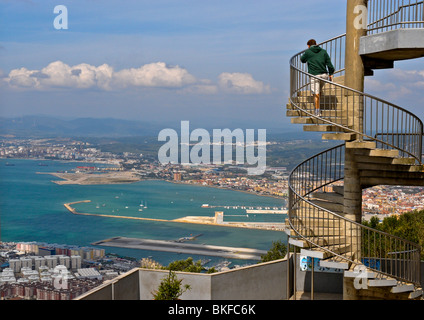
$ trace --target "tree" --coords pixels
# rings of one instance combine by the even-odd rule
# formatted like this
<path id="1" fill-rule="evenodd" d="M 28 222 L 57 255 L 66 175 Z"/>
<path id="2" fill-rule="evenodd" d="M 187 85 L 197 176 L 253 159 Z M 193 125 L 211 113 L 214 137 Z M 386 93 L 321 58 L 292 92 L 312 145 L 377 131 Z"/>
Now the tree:
<path id="1" fill-rule="evenodd" d="M 287 248 L 286 245 L 281 242 L 281 240 L 277 240 L 279 241 L 274 241 L 273 240 L 271 249 L 265 254 L 261 256 L 261 262 L 266 262 L 280 259 L 284 258 L 287 252 Z"/>
<path id="2" fill-rule="evenodd" d="M 179 280 L 174 272 L 170 269 L 168 276 L 162 280 L 159 286 L 157 291 L 153 294 L 154 296 L 154 300 L 179 300 L 179 297 L 186 291 L 191 289 L 190 285 L 185 284 L 182 288 L 182 280 Z"/>
<path id="3" fill-rule="evenodd" d="M 363 224 L 370 227 L 384 232 L 401 238 L 418 244 L 422 247 L 424 246 L 424 210 L 420 211 L 415 211 L 404 213 L 398 217 L 394 216 L 387 217 L 380 223 L 377 218 L 373 219 L 373 218 L 368 222 L 364 221 Z M 368 237 L 368 233 L 365 233 L 363 239 L 362 238 L 364 248 L 374 248 L 376 251 L 384 249 L 381 246 L 380 235 L 372 238 Z M 424 252 L 422 249 L 421 254 L 421 258 L 424 258 Z M 401 250 L 397 248 L 391 248 L 392 251 Z M 364 253 L 370 255 L 372 252 L 366 252 Z"/>
<path id="4" fill-rule="evenodd" d="M 200 260 L 194 263 L 192 258 L 190 257 L 185 260 L 177 260 L 172 262 L 165 268 L 163 269 L 166 269 L 174 271 L 180 271 L 187 272 L 200 273 L 206 270 L 202 265 Z M 212 268 L 208 269 L 207 273 L 211 273 L 216 272 L 215 268 Z"/>

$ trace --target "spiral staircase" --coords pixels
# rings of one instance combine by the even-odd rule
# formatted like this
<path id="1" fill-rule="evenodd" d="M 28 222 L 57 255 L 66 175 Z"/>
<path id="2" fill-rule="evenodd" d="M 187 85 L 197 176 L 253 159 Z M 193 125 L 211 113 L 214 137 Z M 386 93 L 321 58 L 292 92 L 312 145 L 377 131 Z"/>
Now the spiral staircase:
<path id="1" fill-rule="evenodd" d="M 320 99 L 321 117 L 315 116 L 313 98 L 309 85 L 313 76 L 307 72 L 307 65 L 300 62 L 302 51 L 290 59 L 290 95 L 286 113 L 293 123 L 303 125 L 304 131 L 320 132 L 324 140 L 340 140 L 340 144 L 311 157 L 298 165 L 291 173 L 289 179 L 289 213 L 286 222 L 289 232 L 289 243 L 300 248 L 301 254 L 318 260 L 321 267 L 344 269 L 343 291 L 344 299 L 422 299 L 420 271 L 421 249 L 419 245 L 363 225 L 360 216 L 351 214 L 351 207 L 361 210 L 361 203 L 350 198 L 352 188 L 363 189 L 378 185 L 424 186 L 424 174 L 422 158 L 423 122 L 410 112 L 385 100 L 345 86 L 345 64 L 346 34 L 318 44 L 329 53 L 336 70 L 333 81 L 324 81 Z M 424 1 L 412 0 L 368 0 L 369 13 L 367 35 L 397 30 L 424 28 Z M 384 52 L 380 52 L 380 57 L 362 56 L 366 75 L 371 75 L 374 69 L 393 67 L 393 60 L 381 63 Z M 419 52 L 416 57 L 424 56 Z M 403 55 L 406 48 L 401 48 Z"/>

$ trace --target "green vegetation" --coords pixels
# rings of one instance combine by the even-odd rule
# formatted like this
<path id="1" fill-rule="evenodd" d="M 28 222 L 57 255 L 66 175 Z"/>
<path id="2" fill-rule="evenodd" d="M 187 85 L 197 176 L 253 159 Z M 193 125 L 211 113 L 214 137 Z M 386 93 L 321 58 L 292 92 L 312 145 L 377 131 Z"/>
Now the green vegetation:
<path id="1" fill-rule="evenodd" d="M 207 270 L 202 265 L 200 259 L 196 262 L 193 261 L 193 258 L 190 257 L 185 260 L 178 260 L 171 262 L 168 266 L 163 268 L 172 271 L 178 271 L 187 272 L 200 273 Z M 208 272 L 206 273 L 211 273 L 216 272 L 215 268 L 211 268 L 206 271 Z"/>
<path id="2" fill-rule="evenodd" d="M 174 272 L 170 270 L 168 276 L 162 279 L 157 291 L 153 295 L 155 300 L 178 300 L 181 295 L 186 291 L 191 289 L 190 285 L 186 285 L 182 286 L 182 280 L 179 280 Z"/>
<path id="3" fill-rule="evenodd" d="M 265 254 L 261 256 L 261 262 L 266 262 L 275 260 L 282 259 L 286 256 L 287 250 L 287 248 L 285 244 L 283 244 L 281 240 L 277 240 L 279 241 L 273 241 L 271 249 Z"/>
<path id="4" fill-rule="evenodd" d="M 363 225 L 368 226 L 372 228 L 418 244 L 422 247 L 424 247 L 424 210 L 420 211 L 414 211 L 402 214 L 399 217 L 393 216 L 385 218 L 380 223 L 377 217 L 372 217 L 369 222 L 365 221 L 364 220 Z M 381 239 L 374 236 L 372 240 L 366 233 L 363 240 L 364 244 L 364 248 L 376 248 L 373 250 L 382 250 L 380 243 Z M 421 258 L 424 259 L 424 254 L 421 250 Z M 397 248 L 391 248 L 395 252 Z"/>

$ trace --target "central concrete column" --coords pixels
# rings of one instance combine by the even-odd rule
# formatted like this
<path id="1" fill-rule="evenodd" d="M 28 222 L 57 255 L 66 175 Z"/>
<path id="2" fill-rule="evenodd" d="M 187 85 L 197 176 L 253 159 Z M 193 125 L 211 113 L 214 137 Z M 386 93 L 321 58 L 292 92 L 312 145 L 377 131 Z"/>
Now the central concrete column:
<path id="1" fill-rule="evenodd" d="M 366 28 L 367 8 L 368 0 L 347 0 L 346 25 L 345 71 L 345 85 L 360 92 L 364 92 L 364 77 L 365 75 L 363 62 L 359 52 L 360 38 L 366 35 Z M 345 155 L 344 201 L 344 214 L 347 219 L 360 223 L 362 219 L 362 187 L 360 181 L 360 174 L 354 154 L 354 149 L 350 149 L 346 148 Z M 345 97 L 344 106 L 348 120 L 348 125 L 356 131 L 363 132 L 363 99 L 362 94 L 349 94 Z M 361 235 L 359 228 L 353 225 L 349 226 L 347 232 L 347 242 L 351 244 L 351 249 L 355 254 L 355 260 L 360 258 Z"/>
<path id="2" fill-rule="evenodd" d="M 364 88 L 364 68 L 362 60 L 359 53 L 360 38 L 366 35 L 366 22 L 362 19 L 366 17 L 366 11 L 362 10 L 367 8 L 368 0 L 347 0 L 346 25 L 346 34 L 345 67 L 345 85 L 356 90 L 363 92 Z"/>
<path id="3" fill-rule="evenodd" d="M 355 158 L 354 149 L 346 149 L 345 154 L 345 166 L 344 173 L 345 171 L 344 184 L 344 217 L 350 220 L 361 223 L 362 219 L 362 186 L 361 186 L 359 170 Z M 360 259 L 361 237 L 360 229 L 355 225 L 346 224 L 347 243 L 351 244 L 351 251 L 355 253 L 355 259 Z"/>
<path id="4" fill-rule="evenodd" d="M 347 0 L 346 25 L 345 64 L 345 86 L 361 92 L 364 92 L 364 77 L 365 73 L 362 59 L 359 54 L 360 38 L 366 35 L 367 15 L 367 6 L 368 0 Z M 347 92 L 344 102 L 345 113 L 348 119 L 347 124 L 353 129 L 362 133 L 363 127 L 363 95 Z"/>

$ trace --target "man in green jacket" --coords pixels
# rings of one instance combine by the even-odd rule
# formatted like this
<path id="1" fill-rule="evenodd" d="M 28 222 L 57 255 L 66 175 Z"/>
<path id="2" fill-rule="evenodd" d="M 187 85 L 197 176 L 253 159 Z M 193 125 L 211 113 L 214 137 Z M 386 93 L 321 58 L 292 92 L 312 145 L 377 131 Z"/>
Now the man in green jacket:
<path id="1" fill-rule="evenodd" d="M 313 93 L 314 99 L 315 113 L 317 116 L 321 116 L 320 111 L 320 97 L 321 87 L 326 83 L 318 79 L 323 79 L 333 81 L 333 75 L 335 70 L 327 51 L 316 45 L 316 40 L 312 39 L 307 42 L 308 48 L 305 52 L 300 58 L 302 63 L 307 63 L 308 67 L 308 72 L 317 78 L 311 76 L 311 90 Z"/>

